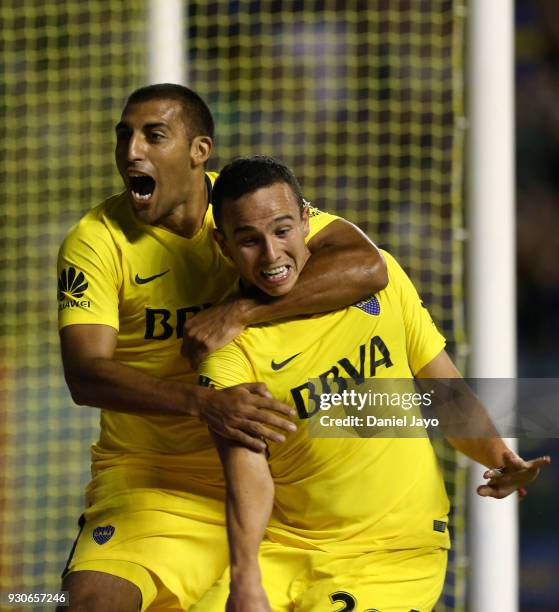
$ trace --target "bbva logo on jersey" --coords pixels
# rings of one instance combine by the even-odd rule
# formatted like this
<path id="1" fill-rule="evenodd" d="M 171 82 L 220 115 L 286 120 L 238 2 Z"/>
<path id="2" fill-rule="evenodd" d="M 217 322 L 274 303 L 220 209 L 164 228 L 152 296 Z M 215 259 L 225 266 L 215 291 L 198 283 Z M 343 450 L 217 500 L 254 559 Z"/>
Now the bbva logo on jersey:
<path id="1" fill-rule="evenodd" d="M 184 334 L 184 325 L 189 316 L 191 316 L 211 306 L 211 303 L 207 303 L 200 306 L 192 306 L 176 309 L 174 318 L 171 310 L 163 308 L 145 308 L 145 332 L 144 339 L 149 340 L 165 340 L 171 338 L 175 333 L 177 338 L 182 338 Z"/>
<path id="2" fill-rule="evenodd" d="M 319 381 L 322 388 L 320 392 L 316 389 L 315 384 L 310 380 L 290 390 L 292 398 L 294 402 L 300 419 L 307 419 L 318 413 L 320 409 L 320 393 L 340 393 L 347 389 L 347 383 L 350 379 L 357 385 L 363 384 L 366 378 L 372 378 L 377 375 L 377 371 L 380 367 L 389 368 L 393 366 L 393 362 L 391 358 L 389 348 L 380 336 L 376 335 L 370 339 L 368 344 L 359 345 L 359 358 L 352 362 L 349 356 L 345 356 L 316 377 Z"/>

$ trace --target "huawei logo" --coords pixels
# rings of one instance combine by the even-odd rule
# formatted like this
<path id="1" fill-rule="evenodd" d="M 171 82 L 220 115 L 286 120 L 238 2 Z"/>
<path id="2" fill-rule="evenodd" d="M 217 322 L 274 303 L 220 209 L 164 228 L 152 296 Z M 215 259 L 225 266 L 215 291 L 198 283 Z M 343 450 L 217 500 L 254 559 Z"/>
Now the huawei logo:
<path id="1" fill-rule="evenodd" d="M 58 283 L 58 301 L 69 300 L 75 300 L 81 298 L 89 286 L 82 271 L 78 272 L 74 267 L 69 267 L 69 268 L 62 270 Z"/>

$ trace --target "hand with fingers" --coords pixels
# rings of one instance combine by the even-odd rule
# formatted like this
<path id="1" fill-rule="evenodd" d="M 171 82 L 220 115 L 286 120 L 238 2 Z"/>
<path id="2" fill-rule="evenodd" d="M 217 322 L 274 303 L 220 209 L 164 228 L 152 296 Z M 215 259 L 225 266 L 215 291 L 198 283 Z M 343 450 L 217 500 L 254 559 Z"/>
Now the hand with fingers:
<path id="1" fill-rule="evenodd" d="M 512 451 L 508 451 L 503 455 L 504 463 L 503 467 L 488 469 L 484 474 L 484 478 L 488 480 L 487 484 L 482 485 L 477 488 L 478 495 L 485 497 L 492 497 L 497 499 L 501 499 L 516 491 L 521 499 L 527 495 L 525 485 L 536 479 L 541 468 L 551 463 L 551 458 L 546 456 L 527 461 L 524 460 Z"/>
<path id="2" fill-rule="evenodd" d="M 265 439 L 276 442 L 285 442 L 285 435 L 278 432 L 274 428 L 288 432 L 296 431 L 296 425 L 285 417 L 295 417 L 294 409 L 274 399 L 263 383 L 245 383 L 214 392 L 208 398 L 200 413 L 200 418 L 206 422 L 211 430 L 222 437 L 238 442 L 255 451 L 263 451 L 266 447 Z"/>
<path id="3" fill-rule="evenodd" d="M 214 305 L 198 313 L 186 321 L 183 330 L 183 339 L 181 353 L 190 363 L 193 369 L 196 369 L 203 359 L 210 353 L 224 346 L 237 337 L 245 328 L 243 304 L 248 301 L 239 298 Z"/>

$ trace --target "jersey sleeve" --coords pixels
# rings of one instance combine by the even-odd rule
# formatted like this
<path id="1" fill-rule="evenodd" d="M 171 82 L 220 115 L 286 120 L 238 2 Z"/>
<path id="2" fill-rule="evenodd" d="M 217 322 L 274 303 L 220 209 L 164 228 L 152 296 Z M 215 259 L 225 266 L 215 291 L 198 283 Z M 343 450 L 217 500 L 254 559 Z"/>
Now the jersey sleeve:
<path id="1" fill-rule="evenodd" d="M 412 282 L 406 273 L 391 255 L 383 251 L 387 264 L 389 280 L 389 284 L 393 284 L 399 292 L 406 334 L 406 348 L 411 371 L 415 375 L 444 349 L 446 343 L 445 339 L 438 330 Z"/>
<path id="2" fill-rule="evenodd" d="M 205 386 L 210 386 L 220 389 L 234 386 L 238 384 L 252 382 L 256 381 L 253 368 L 239 344 L 238 341 L 234 341 L 208 355 L 199 367 L 199 382 Z"/>
<path id="3" fill-rule="evenodd" d="M 309 215 L 309 233 L 306 238 L 307 243 L 318 233 L 325 227 L 333 221 L 340 218 L 338 216 L 325 212 L 311 205 L 308 205 Z"/>
<path id="4" fill-rule="evenodd" d="M 58 258 L 58 313 L 59 329 L 72 324 L 105 324 L 119 330 L 119 292 L 122 285 L 122 271 L 118 261 L 116 248 L 107 229 L 100 222 L 82 222 L 70 231 L 60 248 Z"/>

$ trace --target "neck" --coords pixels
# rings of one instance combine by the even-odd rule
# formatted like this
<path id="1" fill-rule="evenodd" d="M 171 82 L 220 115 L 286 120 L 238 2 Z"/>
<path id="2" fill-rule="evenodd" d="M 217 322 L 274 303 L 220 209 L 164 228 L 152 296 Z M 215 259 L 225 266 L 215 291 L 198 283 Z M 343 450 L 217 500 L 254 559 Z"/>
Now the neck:
<path id="1" fill-rule="evenodd" d="M 162 218 L 157 225 L 185 238 L 191 238 L 201 229 L 208 206 L 208 194 L 205 177 L 205 173 L 202 170 L 201 180 L 197 182 L 185 201 L 174 208 L 167 216 Z"/>

